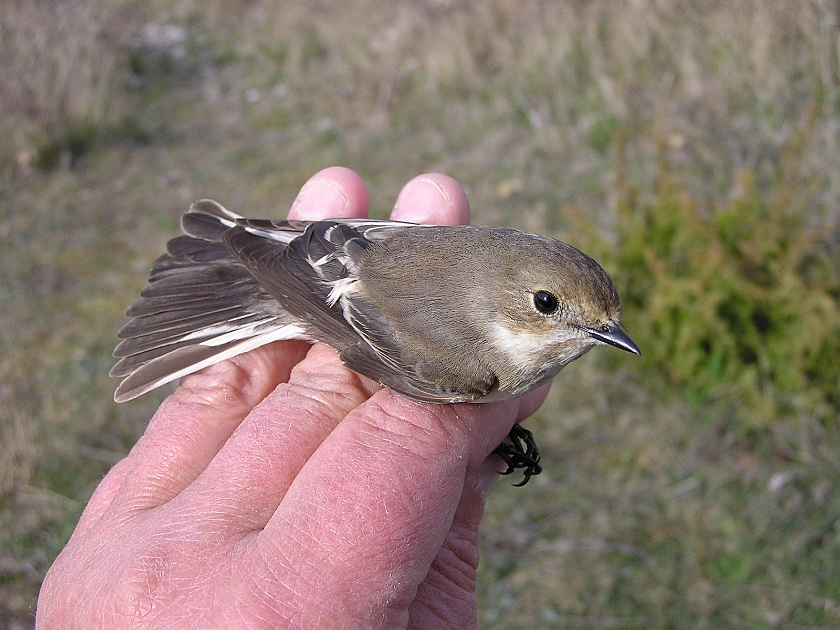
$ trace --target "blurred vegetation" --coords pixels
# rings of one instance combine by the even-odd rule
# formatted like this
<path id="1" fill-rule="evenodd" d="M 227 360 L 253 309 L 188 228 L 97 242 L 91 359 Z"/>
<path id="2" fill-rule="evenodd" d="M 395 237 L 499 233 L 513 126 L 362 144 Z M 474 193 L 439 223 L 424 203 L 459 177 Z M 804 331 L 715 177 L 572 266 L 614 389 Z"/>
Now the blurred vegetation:
<path id="1" fill-rule="evenodd" d="M 248 216 L 282 216 L 306 177 L 331 163 L 355 168 L 370 186 L 372 214 L 385 216 L 403 183 L 421 171 L 444 171 L 465 184 L 478 224 L 504 224 L 556 236 L 594 254 L 618 281 L 626 327 L 645 352 L 641 360 L 603 349 L 565 369 L 544 408 L 529 422 L 540 440 L 546 470 L 522 491 L 497 483 L 487 505 L 479 583 L 480 623 L 484 628 L 827 628 L 840 626 L 840 381 L 840 233 L 840 9 L 832 3 L 697 0 L 465 2 L 454 0 L 273 3 L 266 0 L 4 0 L 0 6 L 0 299 L 4 321 L 0 336 L 0 627 L 30 628 L 39 584 L 102 475 L 132 447 L 161 398 L 161 391 L 117 407 L 107 374 L 121 313 L 143 285 L 149 265 L 176 229 L 178 217 L 197 197 L 213 197 Z"/>
<path id="2" fill-rule="evenodd" d="M 777 182 L 759 189 L 754 171 L 741 170 L 734 193 L 724 204 L 705 207 L 687 191 L 684 179 L 672 172 L 667 143 L 660 142 L 659 170 L 651 201 L 644 201 L 622 171 L 624 158 L 620 154 L 616 170 L 619 191 L 617 238 L 612 243 L 593 235 L 592 248 L 613 271 L 624 306 L 624 320 L 645 352 L 646 372 L 662 372 L 697 404 L 711 397 L 737 397 L 739 419 L 746 429 L 759 427 L 781 417 L 813 416 L 833 424 L 840 413 L 840 231 L 820 202 L 817 183 L 801 174 L 802 157 L 814 134 L 814 123 L 823 103 L 816 101 L 781 153 Z"/>

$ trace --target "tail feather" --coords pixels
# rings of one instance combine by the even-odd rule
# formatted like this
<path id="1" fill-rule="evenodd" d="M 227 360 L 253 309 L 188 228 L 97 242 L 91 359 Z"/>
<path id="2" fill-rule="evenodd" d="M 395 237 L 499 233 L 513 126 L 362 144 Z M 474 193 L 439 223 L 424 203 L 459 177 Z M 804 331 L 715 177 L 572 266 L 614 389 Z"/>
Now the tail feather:
<path id="1" fill-rule="evenodd" d="M 305 331 L 261 286 L 224 244 L 223 235 L 240 218 L 212 201 L 204 200 L 195 204 L 181 220 L 185 235 L 173 238 L 167 245 L 168 253 L 155 260 L 148 284 L 141 292 L 141 296 L 125 313 L 132 318 L 117 334 L 122 340 L 113 353 L 119 360 L 111 371 L 111 376 L 126 377 L 115 392 L 115 400 L 120 402 L 132 399 L 158 386 L 275 340 L 305 337 Z"/>
<path id="2" fill-rule="evenodd" d="M 234 317 L 222 319 L 216 316 L 205 325 L 197 324 L 193 321 L 186 321 L 182 325 L 151 332 L 143 330 L 141 335 L 125 337 L 114 351 L 114 357 L 136 357 L 153 349 L 173 347 L 177 343 L 181 341 L 192 343 L 208 342 L 214 338 L 230 333 L 235 330 L 253 326 L 257 324 L 264 324 L 266 328 L 270 327 L 276 318 L 257 314 L 241 314 Z"/>
<path id="3" fill-rule="evenodd" d="M 126 340 L 120 345 L 129 344 L 122 347 L 121 351 L 125 356 L 112 369 L 111 376 L 122 377 L 132 373 L 141 371 L 145 366 L 154 362 L 164 362 L 186 347 L 193 346 L 201 346 L 209 349 L 218 347 L 220 353 L 233 342 L 245 342 L 254 337 L 282 328 L 283 324 L 271 319 L 265 319 L 241 323 L 237 327 L 219 330 L 196 331 L 188 335 L 179 334 L 164 339 L 144 338 Z"/>
<path id="4" fill-rule="evenodd" d="M 228 321 L 232 318 L 246 314 L 242 312 L 242 307 L 238 305 L 218 305 L 213 301 L 208 300 L 207 304 L 189 309 L 185 309 L 179 304 L 169 310 L 146 316 L 136 318 L 126 324 L 118 333 L 118 337 L 124 339 L 132 339 L 165 331 L 180 331 L 184 333 L 205 328 L 206 326 Z"/>
<path id="5" fill-rule="evenodd" d="M 114 400 L 119 403 L 133 399 L 164 384 L 193 373 L 223 360 L 231 358 L 277 340 L 299 338 L 303 338 L 299 327 L 288 325 L 274 328 L 264 333 L 252 336 L 246 339 L 229 342 L 221 346 L 209 346 L 191 343 L 183 346 L 155 360 L 150 361 L 132 371 L 119 370 L 119 362 L 111 373 L 115 376 L 127 376 L 116 389 Z"/>
<path id="6" fill-rule="evenodd" d="M 213 296 L 218 294 L 219 287 L 237 287 L 239 283 L 246 284 L 251 283 L 246 276 L 247 271 L 241 268 L 235 270 L 220 268 L 211 273 L 205 273 L 198 269 L 171 268 L 160 274 L 153 271 L 151 283 L 141 291 L 141 297 L 148 297 L 153 298 L 160 297 Z"/>
<path id="7" fill-rule="evenodd" d="M 202 240 L 189 236 L 178 236 L 167 242 L 167 251 L 170 256 L 177 259 L 184 258 L 194 262 L 211 262 L 224 259 L 230 256 L 230 252 L 225 248 L 219 248 L 220 241 L 211 242 Z M 179 263 L 175 262 L 176 267 Z"/>
<path id="8" fill-rule="evenodd" d="M 129 317 L 139 317 L 149 315 L 153 315 L 168 310 L 171 306 L 171 296 L 165 296 L 161 297 L 142 297 L 135 302 L 126 310 L 125 315 Z M 209 296 L 205 294 L 200 294 L 193 297 L 184 297 L 179 303 L 185 307 L 196 306 L 201 305 Z"/>

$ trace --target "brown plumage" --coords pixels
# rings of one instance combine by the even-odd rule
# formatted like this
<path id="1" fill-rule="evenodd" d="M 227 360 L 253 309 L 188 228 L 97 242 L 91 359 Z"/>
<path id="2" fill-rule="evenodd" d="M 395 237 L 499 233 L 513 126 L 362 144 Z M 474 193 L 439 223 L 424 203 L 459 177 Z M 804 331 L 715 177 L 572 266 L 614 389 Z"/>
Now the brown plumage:
<path id="1" fill-rule="evenodd" d="M 110 374 L 124 379 L 114 395 L 117 402 L 127 401 L 165 383 L 281 338 L 319 340 L 334 346 L 348 367 L 412 399 L 438 403 L 491 401 L 518 397 L 548 381 L 570 362 L 598 344 L 609 344 L 637 354 L 640 350 L 619 326 L 619 298 L 610 277 L 593 259 L 564 242 L 512 229 L 471 226 L 430 226 L 362 219 L 308 222 L 245 219 L 208 200 L 197 202 L 182 218 L 183 235 L 169 240 L 166 253 L 155 261 L 147 286 L 126 314 L 133 318 L 119 331 L 118 361 Z M 518 426 L 498 451 L 510 468 L 525 468 L 526 478 L 539 472 L 539 455 L 530 433 Z"/>

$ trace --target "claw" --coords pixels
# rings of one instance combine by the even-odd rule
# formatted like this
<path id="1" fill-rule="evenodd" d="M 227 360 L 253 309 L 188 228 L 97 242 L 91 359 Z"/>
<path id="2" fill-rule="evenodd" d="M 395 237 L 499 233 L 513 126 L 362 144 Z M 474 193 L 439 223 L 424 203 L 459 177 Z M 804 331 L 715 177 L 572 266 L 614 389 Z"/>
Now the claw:
<path id="1" fill-rule="evenodd" d="M 500 474 L 507 475 L 519 469 L 523 469 L 523 480 L 513 486 L 517 487 L 524 486 L 532 476 L 542 473 L 542 468 L 539 464 L 540 458 L 540 453 L 532 433 L 517 423 L 512 428 L 506 441 L 499 445 L 493 452 L 501 458 L 509 468 Z"/>

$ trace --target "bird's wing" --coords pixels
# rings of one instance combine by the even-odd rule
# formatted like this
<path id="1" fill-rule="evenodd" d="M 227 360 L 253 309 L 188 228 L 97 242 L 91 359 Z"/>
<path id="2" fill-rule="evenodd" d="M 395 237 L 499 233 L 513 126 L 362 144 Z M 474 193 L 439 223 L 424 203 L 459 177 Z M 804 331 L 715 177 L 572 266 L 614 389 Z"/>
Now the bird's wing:
<path id="1" fill-rule="evenodd" d="M 132 318 L 117 334 L 123 340 L 113 353 L 119 358 L 110 375 L 124 378 L 114 396 L 118 402 L 129 400 L 163 384 L 275 340 L 298 338 L 318 339 L 334 345 L 350 368 L 415 399 L 437 402 L 468 400 L 480 397 L 446 389 L 421 377 L 390 343 L 394 338 L 392 325 L 372 304 L 346 300 L 356 279 L 354 262 L 370 243 L 386 238 L 390 231 L 415 224 L 365 219 L 333 221 L 256 220 L 243 218 L 210 199 L 196 202 L 182 218 L 182 235 L 169 240 L 166 253 L 155 261 L 149 280 L 140 297 L 125 313 Z"/>
<path id="2" fill-rule="evenodd" d="M 456 382 L 454 387 L 443 386 L 442 381 L 459 381 L 457 373 L 448 374 L 445 379 L 428 377 L 429 370 L 423 365 L 406 357 L 393 325 L 369 302 L 356 295 L 342 300 L 346 318 L 364 341 L 341 351 L 341 358 L 350 368 L 373 379 L 406 396 L 421 401 L 439 403 L 466 402 L 478 400 L 493 390 L 497 383 L 494 376 L 488 373 L 485 379 L 473 378 L 468 382 Z"/>
<path id="3" fill-rule="evenodd" d="M 324 221 L 297 225 L 293 222 L 257 221 L 242 221 L 224 234 L 224 242 L 243 267 L 288 313 L 311 329 L 314 336 L 340 349 L 359 341 L 356 333 L 344 318 L 342 311 L 330 297 L 333 292 L 354 282 L 353 265 L 347 252 L 367 246 L 367 242 L 351 227 L 335 222 Z M 304 228 L 294 236 L 297 227 Z"/>
<path id="4" fill-rule="evenodd" d="M 223 237 L 229 248 L 270 294 L 276 297 L 287 311 L 313 328 L 311 335 L 339 349 L 342 360 L 352 369 L 413 399 L 435 402 L 474 401 L 487 391 L 466 392 L 446 388 L 425 378 L 401 353 L 394 325 L 372 304 L 358 297 L 353 285 L 357 280 L 357 263 L 364 249 L 392 229 L 414 225 L 372 220 L 321 221 L 305 224 L 282 221 L 241 221 Z M 485 389 L 490 390 L 495 383 L 488 383 Z M 294 235 L 300 226 L 304 232 Z"/>

